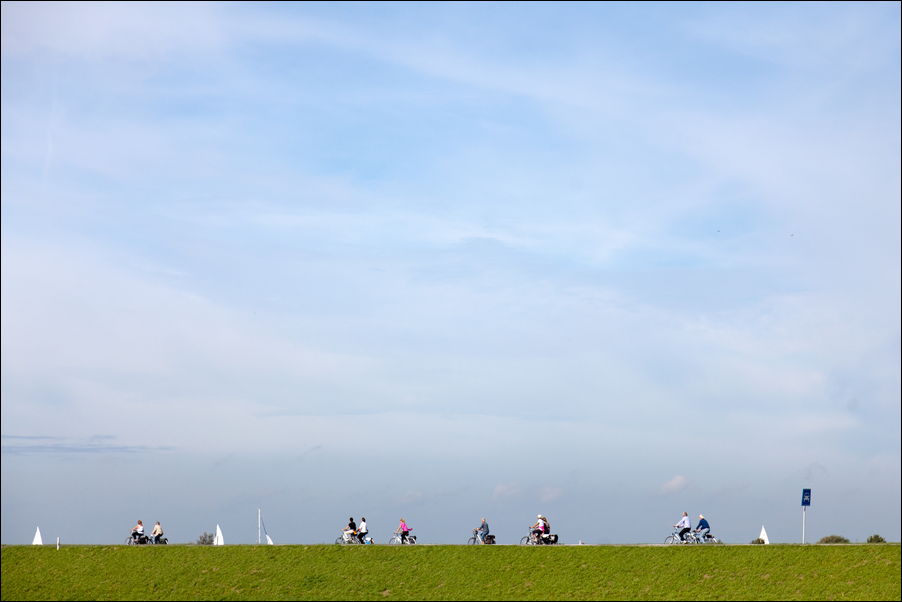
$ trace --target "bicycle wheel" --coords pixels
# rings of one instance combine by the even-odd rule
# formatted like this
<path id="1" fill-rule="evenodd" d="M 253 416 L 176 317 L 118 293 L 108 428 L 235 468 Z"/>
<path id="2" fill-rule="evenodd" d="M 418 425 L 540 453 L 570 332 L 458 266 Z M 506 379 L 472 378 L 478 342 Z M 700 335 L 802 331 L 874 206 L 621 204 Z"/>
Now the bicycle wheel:
<path id="1" fill-rule="evenodd" d="M 667 544 L 673 544 L 679 542 L 679 538 L 673 535 L 671 535 L 666 538 L 665 537 L 664 543 Z"/>
<path id="2" fill-rule="evenodd" d="M 126 545 L 134 545 L 134 540 L 132 537 L 128 537 L 125 542 Z"/>
<path id="3" fill-rule="evenodd" d="M 343 538 L 340 536 L 336 538 L 335 543 L 341 545 L 343 542 Z"/>
<path id="4" fill-rule="evenodd" d="M 528 545 L 532 542 L 530 542 L 530 537 L 528 536 L 523 536 L 520 541 L 520 545 Z"/>
<path id="5" fill-rule="evenodd" d="M 468 545 L 474 545 L 477 543 L 477 539 L 474 535 L 474 537 L 470 537 L 467 542 Z"/>
<path id="6" fill-rule="evenodd" d="M 397 545 L 401 543 L 401 541 L 400 536 L 394 536 L 389 540 L 388 544 L 393 545 Z"/>

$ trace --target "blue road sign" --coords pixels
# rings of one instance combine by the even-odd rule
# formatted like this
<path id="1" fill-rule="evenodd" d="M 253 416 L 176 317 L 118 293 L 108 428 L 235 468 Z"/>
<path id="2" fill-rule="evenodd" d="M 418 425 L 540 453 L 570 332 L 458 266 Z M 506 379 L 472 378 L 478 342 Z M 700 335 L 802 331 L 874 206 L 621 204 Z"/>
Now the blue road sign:
<path id="1" fill-rule="evenodd" d="M 803 489 L 802 494 L 801 506 L 811 506 L 811 489 Z"/>

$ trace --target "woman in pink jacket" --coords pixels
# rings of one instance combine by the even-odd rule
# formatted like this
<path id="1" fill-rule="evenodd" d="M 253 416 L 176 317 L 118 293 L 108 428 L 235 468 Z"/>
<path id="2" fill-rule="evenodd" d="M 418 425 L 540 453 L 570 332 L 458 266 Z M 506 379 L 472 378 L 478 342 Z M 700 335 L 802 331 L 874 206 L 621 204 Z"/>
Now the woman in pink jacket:
<path id="1" fill-rule="evenodd" d="M 407 539 L 409 532 L 411 529 L 406 523 L 404 518 L 402 517 L 399 525 L 395 532 L 396 533 L 400 533 L 401 537 L 401 543 L 403 544 L 408 543 Z"/>

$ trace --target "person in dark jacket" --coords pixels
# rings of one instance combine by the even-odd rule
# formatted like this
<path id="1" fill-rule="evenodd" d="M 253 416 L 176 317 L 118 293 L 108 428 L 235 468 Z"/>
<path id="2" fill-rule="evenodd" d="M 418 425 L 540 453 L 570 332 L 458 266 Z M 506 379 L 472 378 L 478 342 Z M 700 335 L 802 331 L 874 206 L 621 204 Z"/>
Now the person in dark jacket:
<path id="1" fill-rule="evenodd" d="M 702 514 L 699 514 L 699 522 L 695 530 L 696 535 L 699 541 L 704 542 L 706 537 L 710 531 L 710 526 L 708 522 Z"/>

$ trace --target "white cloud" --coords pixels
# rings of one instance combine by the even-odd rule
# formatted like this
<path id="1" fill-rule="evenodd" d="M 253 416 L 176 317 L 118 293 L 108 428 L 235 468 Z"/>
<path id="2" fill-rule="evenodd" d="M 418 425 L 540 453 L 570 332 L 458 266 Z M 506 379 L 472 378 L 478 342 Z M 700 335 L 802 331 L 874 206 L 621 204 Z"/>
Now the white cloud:
<path id="1" fill-rule="evenodd" d="M 869 7 L 868 11 L 847 3 L 832 5 L 833 10 L 813 12 L 790 5 L 774 5 L 762 11 L 755 7 L 733 5 L 729 11 L 716 11 L 703 17 L 684 22 L 685 30 L 702 39 L 714 42 L 732 51 L 791 69 L 827 69 L 840 73 L 869 67 L 885 59 L 887 53 L 892 52 L 889 42 L 891 35 L 875 35 L 875 28 L 889 34 L 891 19 L 880 19 L 881 11 L 890 9 L 889 5 Z"/>
<path id="2" fill-rule="evenodd" d="M 172 53 L 195 52 L 222 49 L 226 41 L 218 9 L 213 3 L 187 3 L 172 5 L 139 2 L 126 4 L 99 2 L 37 3 L 3 3 L 3 40 L 2 49 L 4 56 L 16 56 L 47 52 L 93 60 L 104 59 L 151 59 L 165 57 Z"/>
<path id="3" fill-rule="evenodd" d="M 550 487 L 546 486 L 541 488 L 539 494 L 539 500 L 542 502 L 551 502 L 557 500 L 562 497 L 564 492 L 562 488 L 556 487 Z"/>
<path id="4" fill-rule="evenodd" d="M 491 495 L 491 499 L 496 501 L 518 496 L 522 493 L 521 487 L 515 483 L 502 483 L 495 486 Z"/>
<path id="5" fill-rule="evenodd" d="M 675 493 L 684 490 L 689 485 L 689 481 L 685 476 L 677 475 L 660 486 L 660 492 L 666 494 Z"/>

